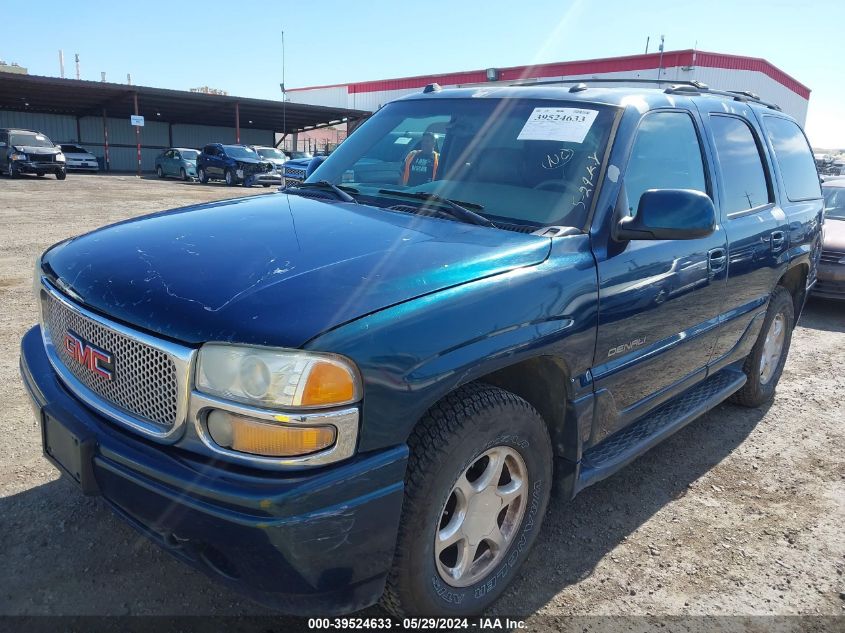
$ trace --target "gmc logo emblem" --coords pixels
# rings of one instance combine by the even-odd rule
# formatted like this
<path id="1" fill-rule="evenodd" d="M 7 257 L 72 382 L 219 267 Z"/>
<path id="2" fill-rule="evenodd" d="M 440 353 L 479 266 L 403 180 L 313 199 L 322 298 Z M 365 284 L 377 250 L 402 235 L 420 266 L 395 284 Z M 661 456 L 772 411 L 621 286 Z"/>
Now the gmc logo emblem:
<path id="1" fill-rule="evenodd" d="M 112 380 L 114 376 L 114 359 L 112 354 L 96 347 L 86 341 L 69 329 L 64 335 L 64 348 L 73 360 L 89 370 L 95 375 L 106 380 Z"/>

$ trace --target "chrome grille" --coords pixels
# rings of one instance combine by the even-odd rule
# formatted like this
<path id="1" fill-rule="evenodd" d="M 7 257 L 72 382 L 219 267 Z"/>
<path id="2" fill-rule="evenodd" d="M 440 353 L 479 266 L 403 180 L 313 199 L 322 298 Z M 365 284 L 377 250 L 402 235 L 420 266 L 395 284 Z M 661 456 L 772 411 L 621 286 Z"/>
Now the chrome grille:
<path id="1" fill-rule="evenodd" d="M 92 392 L 112 405 L 130 414 L 163 427 L 171 427 L 178 422 L 178 400 L 179 388 L 176 365 L 168 353 L 135 340 L 75 311 L 59 300 L 45 293 L 43 301 L 44 323 L 58 359 L 73 376 Z M 114 362 L 113 379 L 100 378 L 71 358 L 64 344 L 64 335 L 69 329 L 89 343 L 113 354 Z"/>
<path id="2" fill-rule="evenodd" d="M 300 181 L 305 179 L 306 175 L 306 170 L 302 169 L 286 168 L 284 174 L 286 180 L 296 181 Z"/>

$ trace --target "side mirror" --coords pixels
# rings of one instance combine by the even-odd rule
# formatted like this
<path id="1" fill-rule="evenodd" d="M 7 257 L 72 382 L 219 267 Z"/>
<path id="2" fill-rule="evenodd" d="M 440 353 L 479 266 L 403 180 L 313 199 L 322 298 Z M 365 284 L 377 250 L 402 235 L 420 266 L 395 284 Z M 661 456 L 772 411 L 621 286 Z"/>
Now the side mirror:
<path id="1" fill-rule="evenodd" d="M 689 240 L 708 236 L 714 232 L 716 224 L 716 215 L 713 203 L 709 196 L 699 191 L 682 189 L 651 189 L 642 194 L 638 206 L 637 214 L 633 217 L 622 218 L 614 228 L 613 236 L 617 241 L 636 240 Z"/>
<path id="2" fill-rule="evenodd" d="M 306 178 L 308 177 L 325 161 L 326 157 L 324 156 L 314 156 L 310 161 L 306 169 Z"/>

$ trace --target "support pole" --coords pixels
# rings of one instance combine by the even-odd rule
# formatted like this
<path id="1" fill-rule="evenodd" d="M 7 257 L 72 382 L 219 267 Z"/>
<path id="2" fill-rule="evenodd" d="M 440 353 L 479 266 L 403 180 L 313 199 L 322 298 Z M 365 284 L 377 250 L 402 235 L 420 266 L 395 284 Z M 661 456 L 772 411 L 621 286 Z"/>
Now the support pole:
<path id="1" fill-rule="evenodd" d="M 239 106 L 239 102 L 235 102 L 235 119 L 236 143 L 240 144 L 240 123 Z"/>
<path id="2" fill-rule="evenodd" d="M 137 170 L 136 174 L 140 179 L 141 175 L 141 147 L 140 130 L 140 126 L 135 126 L 135 130 L 137 149 Z M 139 115 L 138 94 L 137 92 L 133 93 L 134 107 L 134 112 L 136 116 Z"/>
<path id="3" fill-rule="evenodd" d="M 102 115 L 103 126 L 104 144 L 104 167 L 106 171 L 110 171 L 109 141 L 108 132 L 107 119 L 107 115 L 106 110 L 107 109 L 103 108 Z"/>
<path id="4" fill-rule="evenodd" d="M 76 118 L 77 142 L 81 144 L 82 143 L 81 132 L 80 118 L 78 115 Z"/>

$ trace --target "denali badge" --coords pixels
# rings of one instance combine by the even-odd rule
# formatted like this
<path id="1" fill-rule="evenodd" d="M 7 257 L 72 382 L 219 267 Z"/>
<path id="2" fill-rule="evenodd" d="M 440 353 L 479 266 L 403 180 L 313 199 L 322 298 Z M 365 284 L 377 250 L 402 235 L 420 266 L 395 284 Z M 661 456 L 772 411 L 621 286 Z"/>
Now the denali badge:
<path id="1" fill-rule="evenodd" d="M 629 342 L 610 349 L 608 353 L 608 357 L 612 357 L 616 355 L 631 351 L 633 349 L 642 345 L 646 342 L 646 337 L 635 339 Z"/>
<path id="2" fill-rule="evenodd" d="M 114 364 L 114 359 L 112 353 L 102 350 L 87 342 L 71 330 L 67 330 L 64 337 L 64 347 L 72 359 L 99 377 L 108 380 L 113 380 Z"/>

